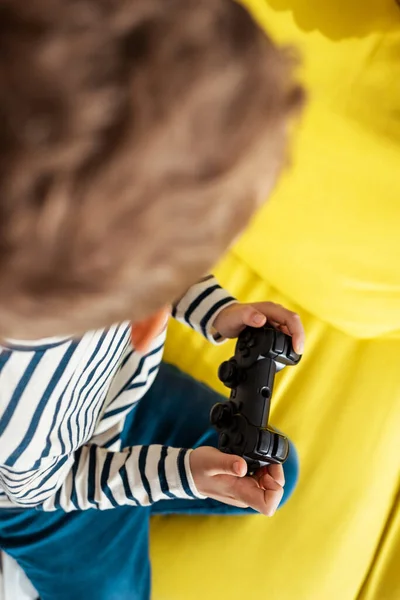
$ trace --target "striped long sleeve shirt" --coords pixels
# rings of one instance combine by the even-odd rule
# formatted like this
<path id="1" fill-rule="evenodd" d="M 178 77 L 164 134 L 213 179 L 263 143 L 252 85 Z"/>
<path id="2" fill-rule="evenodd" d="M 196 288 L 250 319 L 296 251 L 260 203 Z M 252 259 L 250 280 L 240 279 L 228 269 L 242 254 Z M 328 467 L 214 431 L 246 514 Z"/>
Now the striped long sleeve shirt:
<path id="1" fill-rule="evenodd" d="M 55 338 L 31 342 L 6 341 L 0 347 L 0 507 L 36 507 L 44 511 L 61 510 L 108 509 L 122 505 L 145 506 L 162 499 L 202 497 L 196 489 L 189 466 L 190 450 L 156 445 L 122 448 L 121 435 L 127 415 L 143 396 L 155 379 L 162 357 L 166 331 L 162 332 L 153 342 L 147 354 L 141 355 L 131 346 L 130 323 L 123 323 L 107 329 L 89 332 L 79 339 L 69 338 Z M 173 316 L 201 333 L 212 342 L 216 341 L 211 325 L 219 312 L 235 300 L 221 288 L 212 276 L 191 288 L 173 309 Z"/>

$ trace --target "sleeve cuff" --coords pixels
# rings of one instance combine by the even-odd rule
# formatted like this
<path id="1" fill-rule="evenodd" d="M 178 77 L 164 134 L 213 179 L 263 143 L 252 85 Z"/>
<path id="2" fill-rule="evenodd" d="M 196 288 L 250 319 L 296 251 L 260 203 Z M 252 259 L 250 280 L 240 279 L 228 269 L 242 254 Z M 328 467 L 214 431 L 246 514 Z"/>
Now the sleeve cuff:
<path id="1" fill-rule="evenodd" d="M 199 333 L 200 333 L 209 341 L 214 344 L 219 344 L 225 341 L 213 328 L 213 324 L 218 314 L 229 305 L 237 303 L 237 300 L 230 295 L 221 287 L 213 276 L 208 276 L 203 280 L 192 286 L 174 307 L 172 315 L 179 321 L 186 324 Z"/>
<path id="2" fill-rule="evenodd" d="M 192 450 L 169 448 L 166 463 L 166 469 L 168 486 L 169 492 L 173 497 L 181 499 L 204 499 L 207 498 L 198 491 L 193 478 L 190 467 L 190 455 Z M 169 464 L 167 466 L 167 460 Z"/>

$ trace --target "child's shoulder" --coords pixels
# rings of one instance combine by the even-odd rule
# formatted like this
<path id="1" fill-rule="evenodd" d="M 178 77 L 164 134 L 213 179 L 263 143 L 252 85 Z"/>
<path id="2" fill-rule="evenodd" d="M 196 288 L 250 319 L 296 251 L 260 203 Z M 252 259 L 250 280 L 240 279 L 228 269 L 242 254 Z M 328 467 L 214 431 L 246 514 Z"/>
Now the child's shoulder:
<path id="1" fill-rule="evenodd" d="M 100 349 L 103 344 L 108 344 L 115 339 L 129 338 L 131 325 L 128 321 L 102 329 L 89 331 L 78 337 L 72 335 L 31 340 L 22 340 L 8 339 L 0 340 L 0 353 L 18 353 L 22 352 L 35 353 L 43 353 L 69 346 L 79 347 L 88 346 L 93 344 L 98 345 Z"/>

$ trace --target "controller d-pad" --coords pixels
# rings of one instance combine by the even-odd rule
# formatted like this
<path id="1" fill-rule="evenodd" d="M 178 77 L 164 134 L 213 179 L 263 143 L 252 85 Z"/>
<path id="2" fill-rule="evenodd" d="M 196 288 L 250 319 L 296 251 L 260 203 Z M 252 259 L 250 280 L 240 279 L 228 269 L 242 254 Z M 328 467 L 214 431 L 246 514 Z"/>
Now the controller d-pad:
<path id="1" fill-rule="evenodd" d="M 252 348 L 256 345 L 256 341 L 255 337 L 252 336 L 247 342 L 247 347 Z"/>
<path id="2" fill-rule="evenodd" d="M 239 339 L 239 343 L 243 341 L 244 342 L 246 343 L 253 337 L 252 332 L 250 329 L 246 329 L 241 334 Z"/>

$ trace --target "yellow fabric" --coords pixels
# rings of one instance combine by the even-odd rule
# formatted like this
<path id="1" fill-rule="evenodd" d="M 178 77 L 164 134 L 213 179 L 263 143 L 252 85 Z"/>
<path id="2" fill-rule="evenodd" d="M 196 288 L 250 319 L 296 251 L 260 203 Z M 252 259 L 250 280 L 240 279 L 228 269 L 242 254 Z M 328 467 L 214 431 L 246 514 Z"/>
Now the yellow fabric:
<path id="1" fill-rule="evenodd" d="M 262 209 L 237 246 L 226 255 L 216 272 L 223 284 L 243 301 L 270 299 L 299 310 L 307 331 L 306 355 L 299 366 L 279 373 L 272 411 L 273 422 L 294 440 L 300 453 L 301 475 L 299 486 L 290 503 L 271 520 L 258 516 L 242 518 L 156 518 L 152 525 L 154 600 L 260 600 L 400 600 L 400 513 L 399 508 L 400 408 L 400 11 L 394 0 L 328 0 L 246 0 L 249 7 L 278 40 L 299 46 L 304 58 L 303 75 L 309 89 L 309 104 L 294 144 L 292 169 L 286 174 L 269 205 Z M 221 390 L 215 374 L 218 364 L 230 354 L 233 346 L 213 347 L 189 331 L 173 323 L 170 332 L 166 357 L 188 372 Z"/>
<path id="2" fill-rule="evenodd" d="M 400 334 L 400 58 L 400 9 L 393 0 L 363 0 L 355 3 L 344 0 L 270 0 L 277 10 L 293 5 L 293 12 L 273 12 L 265 0 L 248 0 L 262 21 L 281 41 L 289 41 L 301 50 L 305 61 L 304 75 L 310 98 L 293 151 L 293 167 L 284 179 L 270 205 L 261 212 L 237 249 L 238 254 L 265 279 L 321 319 L 354 336 L 365 338 L 386 334 Z M 339 33 L 339 24 L 343 25 L 343 37 Z M 282 229 L 283 223 L 285 234 L 283 242 Z"/>

